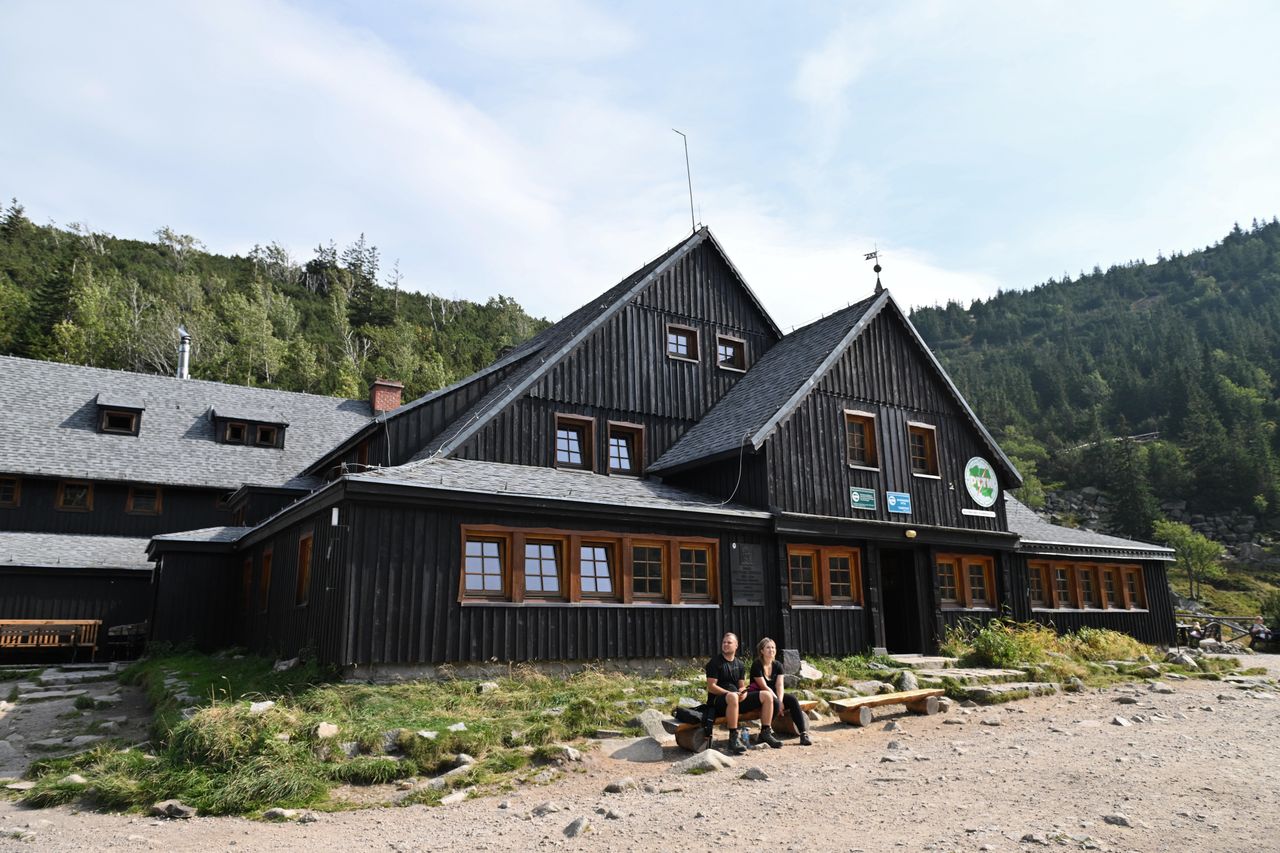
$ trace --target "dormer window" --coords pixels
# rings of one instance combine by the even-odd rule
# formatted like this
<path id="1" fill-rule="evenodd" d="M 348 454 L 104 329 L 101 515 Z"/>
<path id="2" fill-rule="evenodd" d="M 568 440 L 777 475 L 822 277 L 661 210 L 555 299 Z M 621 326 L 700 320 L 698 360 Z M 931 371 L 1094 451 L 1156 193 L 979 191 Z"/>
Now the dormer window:
<path id="1" fill-rule="evenodd" d="M 643 429 L 640 425 L 617 423 L 610 423 L 608 439 L 608 473 L 615 475 L 638 475 L 643 471 L 642 448 Z"/>
<path id="2" fill-rule="evenodd" d="M 98 414 L 98 431 L 105 434 L 126 435 L 139 435 L 141 416 L 145 408 L 142 401 L 99 393 L 95 398 Z"/>
<path id="3" fill-rule="evenodd" d="M 666 351 L 669 358 L 688 361 L 698 361 L 698 346 L 697 331 L 690 327 L 673 324 L 667 324 L 667 332 Z"/>
<path id="4" fill-rule="evenodd" d="M 722 369 L 734 371 L 746 371 L 746 342 L 741 339 L 724 335 L 717 335 L 717 365 Z"/>
<path id="5" fill-rule="evenodd" d="M 592 435 L 593 420 L 567 415 L 556 415 L 556 424 L 555 465 L 559 468 L 582 469 L 590 471 L 594 470 L 594 447 Z"/>
<path id="6" fill-rule="evenodd" d="M 908 426 L 911 469 L 913 475 L 933 477 L 938 476 L 939 471 L 936 440 L 936 429 L 933 425 L 910 422 Z"/>
<path id="7" fill-rule="evenodd" d="M 256 413 L 228 411 L 214 411 L 211 416 L 214 422 L 214 434 L 220 443 L 252 446 L 266 448 L 283 448 L 288 424 L 273 413 L 262 412 Z"/>

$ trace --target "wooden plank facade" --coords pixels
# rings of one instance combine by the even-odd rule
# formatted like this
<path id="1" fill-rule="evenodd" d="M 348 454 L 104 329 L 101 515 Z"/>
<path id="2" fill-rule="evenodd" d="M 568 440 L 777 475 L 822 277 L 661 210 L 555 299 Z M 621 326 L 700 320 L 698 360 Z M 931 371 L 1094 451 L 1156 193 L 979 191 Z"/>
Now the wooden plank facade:
<path id="1" fill-rule="evenodd" d="M 704 229 L 478 376 L 374 420 L 303 472 L 330 482 L 232 541 L 218 558 L 172 541 L 157 549 L 162 587 L 176 577 L 214 604 L 199 624 L 224 624 L 224 641 L 287 657 L 300 652 L 348 668 L 493 661 L 641 659 L 703 656 L 731 629 L 748 645 L 765 635 L 809 655 L 933 651 L 950 625 L 1001 616 L 1046 622 L 1063 631 L 1089 625 L 1125 630 L 1148 642 L 1170 642 L 1173 623 L 1165 573 L 1166 549 L 1073 532 L 1075 552 L 1097 564 L 1140 565 L 1144 594 L 1114 589 L 1123 576 L 1107 574 L 1112 607 L 1085 594 L 1078 607 L 1032 607 L 1029 562 L 1054 551 L 1021 541 L 1005 499 L 970 491 L 971 459 L 1004 489 L 1020 484 L 1016 472 L 887 293 L 880 293 L 784 338 L 708 231 Z M 853 421 L 875 457 L 852 457 L 850 432 Z"/>

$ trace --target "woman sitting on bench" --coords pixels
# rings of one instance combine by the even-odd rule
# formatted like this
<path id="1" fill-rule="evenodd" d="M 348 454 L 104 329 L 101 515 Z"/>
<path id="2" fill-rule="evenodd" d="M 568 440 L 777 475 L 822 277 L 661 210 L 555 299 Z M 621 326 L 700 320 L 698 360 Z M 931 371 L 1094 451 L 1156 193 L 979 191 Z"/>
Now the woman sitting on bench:
<path id="1" fill-rule="evenodd" d="M 1257 642 L 1269 642 L 1273 640 L 1274 636 L 1273 632 L 1267 628 L 1261 615 L 1255 617 L 1249 631 L 1250 635 L 1250 646 L 1252 649 Z"/>
<path id="2" fill-rule="evenodd" d="M 800 738 L 799 743 L 803 746 L 809 746 L 813 744 L 807 729 L 807 718 L 796 695 L 784 691 L 784 676 L 781 665 L 776 659 L 777 647 L 773 640 L 766 637 L 757 644 L 757 657 L 753 662 L 751 670 L 751 681 L 748 687 L 749 691 L 772 695 L 776 713 L 781 714 L 784 710 L 790 717 Z M 781 743 L 774 738 L 767 741 L 771 747 L 781 747 Z"/>

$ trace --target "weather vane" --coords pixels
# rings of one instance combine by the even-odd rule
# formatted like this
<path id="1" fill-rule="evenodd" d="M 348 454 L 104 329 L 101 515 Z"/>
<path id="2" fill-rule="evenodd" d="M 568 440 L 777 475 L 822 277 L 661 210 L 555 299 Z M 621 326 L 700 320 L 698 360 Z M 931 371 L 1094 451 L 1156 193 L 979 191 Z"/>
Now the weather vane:
<path id="1" fill-rule="evenodd" d="M 876 274 L 876 280 L 875 293 L 878 294 L 883 291 L 883 287 L 881 283 L 879 275 L 882 270 L 882 266 L 879 262 L 878 245 L 875 251 L 864 254 L 864 260 L 869 261 L 873 260 L 876 262 L 872 269 Z"/>

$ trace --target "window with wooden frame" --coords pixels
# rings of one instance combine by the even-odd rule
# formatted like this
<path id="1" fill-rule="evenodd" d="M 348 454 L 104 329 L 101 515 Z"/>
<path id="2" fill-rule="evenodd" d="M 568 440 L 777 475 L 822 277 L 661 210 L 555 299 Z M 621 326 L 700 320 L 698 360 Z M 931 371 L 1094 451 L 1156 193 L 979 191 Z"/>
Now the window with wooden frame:
<path id="1" fill-rule="evenodd" d="M 280 446 L 280 431 L 277 426 L 260 424 L 256 426 L 254 442 L 256 446 L 263 447 L 276 447 Z"/>
<path id="2" fill-rule="evenodd" d="M 270 601 L 270 594 L 273 554 L 272 549 L 268 548 L 263 551 L 261 559 L 261 572 L 258 592 L 259 596 L 259 612 L 264 613 L 268 612 Z"/>
<path id="3" fill-rule="evenodd" d="M 945 609 L 994 609 L 996 604 L 994 560 L 991 556 L 968 554 L 937 554 L 935 560 L 940 604 Z"/>
<path id="4" fill-rule="evenodd" d="M 465 525 L 461 528 L 463 561 L 459 601 L 529 601 L 613 603 L 714 603 L 719 599 L 717 566 L 718 540 L 698 537 L 633 536 L 608 532 L 509 528 L 493 525 Z"/>
<path id="5" fill-rule="evenodd" d="M 640 475 L 643 470 L 643 427 L 635 424 L 611 422 L 608 425 L 608 472 L 612 475 Z"/>
<path id="6" fill-rule="evenodd" d="M 590 541 L 580 544 L 578 551 L 578 564 L 581 595 L 585 598 L 614 598 L 617 586 L 615 582 L 616 554 L 615 544 L 611 542 L 599 542 Z"/>
<path id="7" fill-rule="evenodd" d="M 1046 609 L 1099 609 L 1103 610 L 1146 609 L 1146 602 L 1141 567 L 1133 565 L 1037 561 L 1028 564 L 1033 586 L 1032 607 Z M 1037 572 L 1048 578 L 1051 585 L 1052 599 L 1041 602 L 1035 599 L 1034 579 Z"/>
<path id="8" fill-rule="evenodd" d="M 252 601 L 253 567 L 253 562 L 251 557 L 246 557 L 242 564 L 242 571 L 240 597 L 240 601 L 242 610 L 247 613 Z"/>
<path id="9" fill-rule="evenodd" d="M 877 468 L 878 464 L 875 431 L 875 416 L 869 413 L 859 411 L 845 410 L 846 461 L 850 466 Z"/>
<path id="10" fill-rule="evenodd" d="M 1117 570 L 1111 567 L 1104 566 L 1100 569 L 1103 591 L 1103 600 L 1106 608 L 1111 609 L 1123 606 L 1123 596 Z"/>
<path id="11" fill-rule="evenodd" d="M 20 505 L 21 495 L 21 482 L 20 478 L 14 477 L 0 477 L 0 508 L 15 508 Z"/>
<path id="12" fill-rule="evenodd" d="M 299 540 L 295 596 L 295 606 L 303 606 L 308 604 L 311 585 L 311 576 L 314 547 L 314 534 L 310 531 L 301 535 Z"/>
<path id="13" fill-rule="evenodd" d="M 363 469 L 368 467 L 369 463 L 369 445 L 368 441 L 362 441 L 357 445 L 356 452 L 356 464 Z"/>
<path id="14" fill-rule="evenodd" d="M 134 485 L 130 487 L 126 504 L 126 512 L 131 514 L 146 515 L 160 515 L 162 511 L 162 492 L 159 486 Z"/>
<path id="15" fill-rule="evenodd" d="M 134 411 L 110 409 L 102 409 L 98 428 L 103 433 L 138 436 L 140 424 L 140 413 Z"/>
<path id="16" fill-rule="evenodd" d="M 1101 609 L 1096 571 L 1096 567 L 1087 565 L 1076 566 L 1076 580 L 1079 590 L 1078 599 L 1082 608 L 1087 609 Z"/>
<path id="17" fill-rule="evenodd" d="M 747 367 L 746 350 L 746 340 L 726 335 L 717 335 L 717 366 L 722 369 L 741 372 L 745 372 Z"/>
<path id="18" fill-rule="evenodd" d="M 1120 569 L 1122 573 L 1125 605 L 1126 609 L 1147 609 L 1147 603 L 1142 570 L 1139 566 L 1125 566 Z"/>
<path id="19" fill-rule="evenodd" d="M 594 470 L 593 421 L 589 418 L 567 415 L 556 415 L 555 466 L 559 468 Z"/>
<path id="20" fill-rule="evenodd" d="M 669 323 L 666 327 L 666 352 L 668 357 L 673 359 L 698 362 L 698 332 L 691 327 Z"/>
<path id="21" fill-rule="evenodd" d="M 56 506 L 59 511 L 90 512 L 93 508 L 93 483 L 88 481 L 70 480 L 59 481 Z"/>
<path id="22" fill-rule="evenodd" d="M 859 549 L 798 544 L 789 544 L 787 548 L 788 580 L 791 604 L 829 606 L 849 606 L 862 604 L 860 554 Z"/>
<path id="23" fill-rule="evenodd" d="M 241 422 L 227 422 L 224 426 L 222 437 L 223 443 L 234 444 L 245 444 L 249 434 L 249 427 L 247 423 Z"/>
<path id="24" fill-rule="evenodd" d="M 1050 585 L 1048 578 L 1048 568 L 1046 564 L 1028 563 L 1028 572 L 1029 594 L 1030 603 L 1033 608 L 1046 608 L 1051 606 L 1047 593 Z"/>
<path id="25" fill-rule="evenodd" d="M 1052 574 L 1054 586 L 1054 606 L 1058 608 L 1072 608 L 1076 606 L 1074 595 L 1074 585 L 1072 579 L 1072 571 L 1070 566 L 1066 564 L 1052 564 Z"/>
<path id="26" fill-rule="evenodd" d="M 912 475 L 927 476 L 938 476 L 939 471 L 936 440 L 936 428 L 931 425 L 912 422 L 908 423 L 909 450 Z"/>
<path id="27" fill-rule="evenodd" d="M 509 588 L 507 581 L 509 575 L 507 562 L 509 550 L 509 539 L 505 537 L 483 536 L 472 536 L 464 534 L 462 591 L 465 598 L 505 598 Z"/>
<path id="28" fill-rule="evenodd" d="M 631 595 L 637 600 L 663 601 L 667 595 L 668 561 L 667 557 L 668 545 L 661 541 L 633 541 L 630 547 L 631 567 Z"/>

